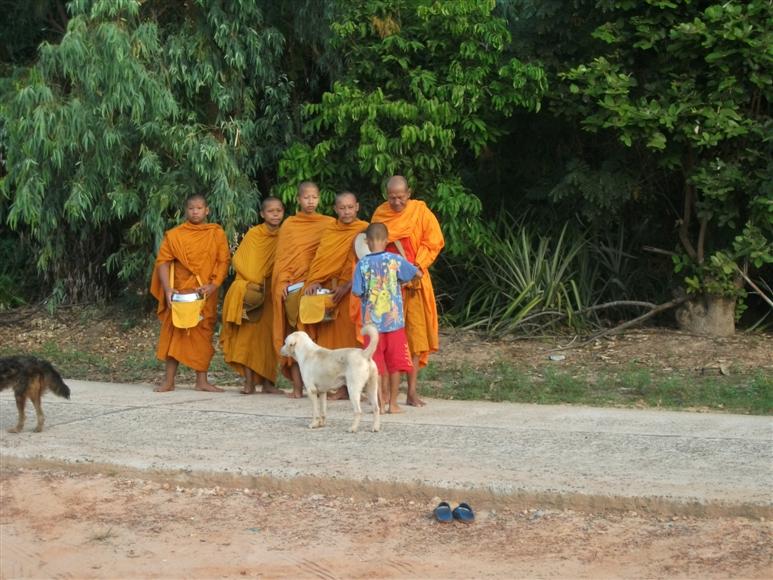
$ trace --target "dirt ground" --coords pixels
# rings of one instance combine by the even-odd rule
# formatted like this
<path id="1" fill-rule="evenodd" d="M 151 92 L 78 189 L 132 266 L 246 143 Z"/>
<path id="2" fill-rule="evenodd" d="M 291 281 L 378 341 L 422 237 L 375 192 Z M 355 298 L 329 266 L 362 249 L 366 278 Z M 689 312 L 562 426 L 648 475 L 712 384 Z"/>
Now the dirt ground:
<path id="1" fill-rule="evenodd" d="M 309 490 L 285 491 L 220 487 L 183 487 L 158 479 L 136 479 L 131 473 L 70 473 L 54 469 L 6 468 L 0 476 L 0 574 L 1 578 L 234 577 L 283 578 L 527 578 L 773 578 L 773 529 L 768 522 L 736 518 L 718 519 L 655 516 L 642 513 L 584 513 L 534 508 L 523 512 L 504 505 L 473 506 L 478 513 L 475 524 L 439 524 L 431 516 L 432 506 L 404 497 L 372 498 L 323 495 Z"/>
<path id="2" fill-rule="evenodd" d="M 605 338 L 577 348 L 555 350 L 582 342 L 568 337 L 486 339 L 475 333 L 446 329 L 441 330 L 441 350 L 431 361 L 440 368 L 459 366 L 483 368 L 496 361 L 506 361 L 535 374 L 546 366 L 550 354 L 564 355 L 561 367 L 579 367 L 589 373 L 617 368 L 645 368 L 657 373 L 676 372 L 690 374 L 750 373 L 760 370 L 773 370 L 773 335 L 768 333 L 740 333 L 730 338 L 712 338 L 696 336 L 664 328 L 633 329 L 623 335 Z M 154 358 L 159 324 L 153 315 L 131 315 L 119 310 L 82 307 L 78 308 L 61 308 L 53 316 L 41 309 L 29 308 L 0 313 L 0 352 L 44 352 L 51 348 L 66 354 L 47 358 L 65 359 L 63 371 L 74 378 L 123 382 L 158 382 L 162 366 Z M 219 351 L 211 369 L 212 380 L 224 385 L 238 384 L 238 376 L 223 364 Z"/>

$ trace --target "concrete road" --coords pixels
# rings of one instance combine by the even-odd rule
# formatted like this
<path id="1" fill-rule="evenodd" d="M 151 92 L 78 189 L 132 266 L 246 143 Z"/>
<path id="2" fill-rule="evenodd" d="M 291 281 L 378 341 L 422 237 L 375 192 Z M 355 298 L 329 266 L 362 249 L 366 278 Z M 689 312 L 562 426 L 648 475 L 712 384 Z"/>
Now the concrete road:
<path id="1" fill-rule="evenodd" d="M 692 506 L 693 512 L 773 515 L 773 418 L 754 416 L 430 400 L 428 406 L 382 417 L 382 432 L 370 433 L 371 419 L 367 403 L 360 433 L 350 435 L 351 407 L 348 401 L 330 402 L 327 428 L 309 430 L 311 405 L 308 399 L 294 400 L 275 395 L 241 396 L 235 389 L 219 394 L 197 392 L 183 387 L 172 393 L 155 394 L 149 385 L 128 385 L 69 380 L 73 395 L 70 402 L 48 394 L 43 402 L 48 421 L 43 434 L 33 434 L 34 414 L 30 404 L 25 432 L 17 436 L 4 432 L 16 422 L 16 408 L 10 391 L 0 394 L 0 455 L 6 464 L 30 459 L 78 464 L 108 464 L 137 469 L 265 476 L 282 480 L 306 476 L 339 481 L 343 484 L 409 484 L 467 493 L 519 496 L 554 505 L 632 508 Z"/>

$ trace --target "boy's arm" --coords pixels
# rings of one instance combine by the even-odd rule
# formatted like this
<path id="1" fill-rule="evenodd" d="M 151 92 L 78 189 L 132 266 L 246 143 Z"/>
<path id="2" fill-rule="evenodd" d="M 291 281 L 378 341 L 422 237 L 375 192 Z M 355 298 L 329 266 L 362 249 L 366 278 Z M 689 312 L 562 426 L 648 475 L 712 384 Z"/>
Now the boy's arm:
<path id="1" fill-rule="evenodd" d="M 354 296 L 360 297 L 364 294 L 364 281 L 362 273 L 361 262 L 356 266 L 352 282 L 352 287 L 351 291 Z"/>
<path id="2" fill-rule="evenodd" d="M 401 256 L 398 255 L 395 257 L 399 259 L 399 266 L 397 274 L 399 283 L 408 283 L 416 277 L 421 277 L 421 273 L 420 269 L 413 265 Z"/>

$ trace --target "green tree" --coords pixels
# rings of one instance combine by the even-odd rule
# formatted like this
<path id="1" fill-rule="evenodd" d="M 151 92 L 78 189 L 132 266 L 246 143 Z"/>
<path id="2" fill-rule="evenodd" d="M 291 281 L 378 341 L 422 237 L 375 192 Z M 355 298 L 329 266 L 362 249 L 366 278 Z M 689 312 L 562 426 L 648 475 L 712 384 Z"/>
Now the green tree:
<path id="1" fill-rule="evenodd" d="M 627 147 L 641 148 L 678 185 L 680 199 L 669 200 L 681 210 L 676 230 L 680 247 L 675 266 L 686 273 L 686 289 L 699 295 L 736 297 L 742 295 L 741 273 L 750 265 L 759 268 L 773 261 L 773 212 L 770 105 L 773 88 L 773 27 L 773 6 L 766 0 L 725 3 L 652 0 L 641 2 L 603 0 L 595 3 L 607 20 L 592 33 L 607 48 L 565 74 L 570 92 L 576 96 L 569 105 L 589 132 L 610 131 Z"/>
<path id="2" fill-rule="evenodd" d="M 418 192 L 442 217 L 452 250 L 461 248 L 464 238 L 476 232 L 481 201 L 462 184 L 459 166 L 481 155 L 486 146 L 502 136 L 501 121 L 518 110 L 537 110 L 547 87 L 542 69 L 504 55 L 511 39 L 502 19 L 491 14 L 495 3 L 472 0 L 437 1 L 433 0 L 341 0 L 332 29 L 332 43 L 343 59 L 342 73 L 320 101 L 303 106 L 306 139 L 291 146 L 279 163 L 280 193 L 285 200 L 291 200 L 298 182 L 308 179 L 318 180 L 328 200 L 335 190 L 352 188 L 364 194 L 368 210 L 379 200 L 385 178 L 394 173 L 404 174 Z"/>
<path id="3" fill-rule="evenodd" d="M 253 222 L 259 193 L 255 182 L 260 171 L 272 166 L 289 137 L 289 83 L 275 68 L 283 50 L 283 36 L 263 24 L 255 0 L 224 3 L 214 0 L 195 0 L 183 3 L 144 3 L 138 0 L 73 0 L 67 31 L 59 44 L 42 44 L 37 61 L 4 99 L 7 169 L 1 188 L 8 201 L 7 222 L 30 239 L 36 250 L 37 264 L 58 300 L 91 300 L 109 295 L 119 283 L 135 282 L 144 287 L 153 252 L 165 230 L 180 219 L 183 199 L 192 192 L 207 193 L 214 217 L 231 232 Z"/>

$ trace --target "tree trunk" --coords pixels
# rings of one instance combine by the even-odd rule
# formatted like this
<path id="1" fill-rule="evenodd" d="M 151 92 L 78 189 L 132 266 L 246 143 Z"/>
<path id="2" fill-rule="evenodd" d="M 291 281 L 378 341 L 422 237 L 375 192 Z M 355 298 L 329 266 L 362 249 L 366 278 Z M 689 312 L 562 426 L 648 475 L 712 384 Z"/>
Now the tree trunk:
<path id="1" fill-rule="evenodd" d="M 712 336 L 732 336 L 735 331 L 735 312 L 736 298 L 712 295 L 703 295 L 692 298 L 683 304 L 676 312 L 676 318 L 680 328 L 694 334 Z"/>

